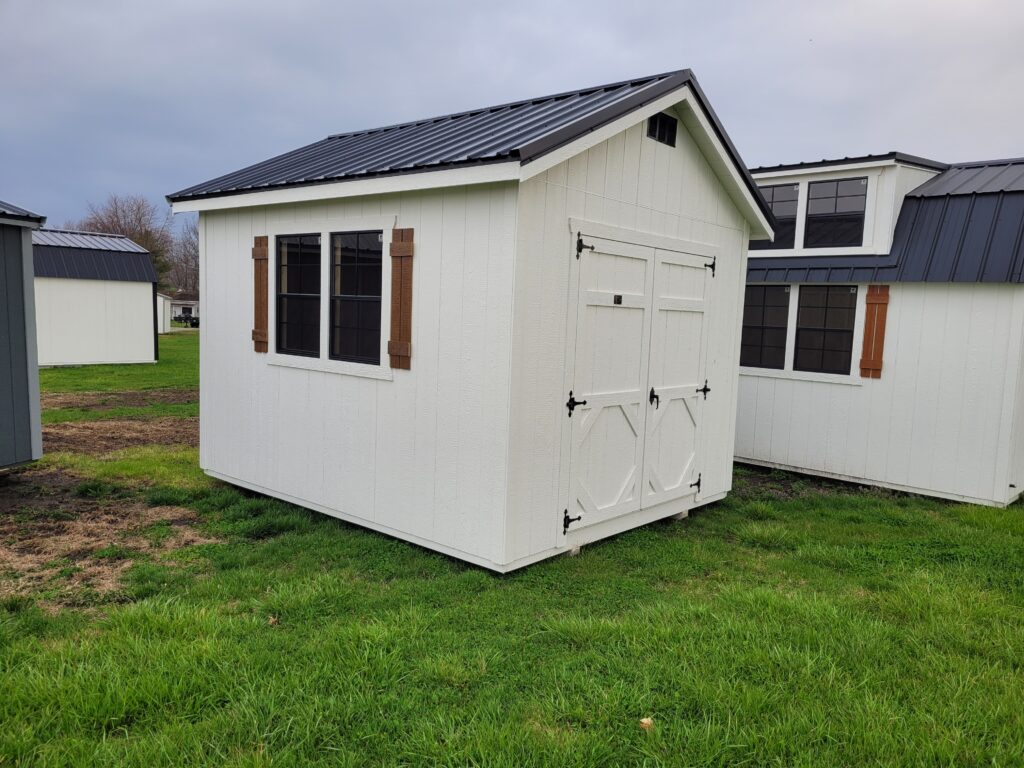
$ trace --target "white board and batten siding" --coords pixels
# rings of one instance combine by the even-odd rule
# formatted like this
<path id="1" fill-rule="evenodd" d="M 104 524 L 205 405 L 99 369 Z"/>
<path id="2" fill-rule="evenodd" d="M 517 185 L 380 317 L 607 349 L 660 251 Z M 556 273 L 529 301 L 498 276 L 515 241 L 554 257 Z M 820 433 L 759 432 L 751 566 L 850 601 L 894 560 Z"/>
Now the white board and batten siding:
<path id="1" fill-rule="evenodd" d="M 570 388 L 580 392 L 571 366 L 576 319 L 575 297 L 567 311 L 566 296 L 575 296 L 580 266 L 574 256 L 577 230 L 590 239 L 624 230 L 619 239 L 687 251 L 716 251 L 716 277 L 706 274 L 706 373 L 712 392 L 700 406 L 706 428 L 701 432 L 700 467 L 703 493 L 686 501 L 685 508 L 723 497 L 731 487 L 740 314 L 749 227 L 689 134 L 680 126 L 675 148 L 645 138 L 645 124 L 640 123 L 521 184 L 516 257 L 508 491 L 507 558 L 513 564 L 666 516 L 666 510 L 653 507 L 563 535 L 560 512 L 570 504 L 570 430 L 581 414 L 568 419 L 566 404 Z"/>
<path id="2" fill-rule="evenodd" d="M 1015 500 L 1024 486 L 1024 369 L 1021 365 L 1024 322 L 1024 291 L 1017 285 L 898 283 L 890 287 L 883 370 L 880 379 L 860 379 L 858 368 L 860 341 L 854 343 L 853 374 L 849 377 L 803 376 L 798 372 L 762 372 L 741 368 L 736 456 L 739 460 L 987 505 L 1003 506 Z M 867 286 L 859 286 L 860 313 Z"/>
<path id="3" fill-rule="evenodd" d="M 116 363 L 151 363 L 155 361 L 153 284 L 142 282 L 36 277 L 34 281 L 37 324 L 39 366 L 53 366 Z"/>
<path id="4" fill-rule="evenodd" d="M 506 183 L 306 203 L 206 212 L 200 216 L 202 259 L 201 311 L 201 466 L 215 476 L 483 564 L 503 563 L 503 538 L 492 534 L 503 525 L 505 504 L 516 199 L 516 185 Z M 253 313 L 251 281 L 253 236 L 379 229 L 385 233 L 384 254 L 394 226 L 415 229 L 413 363 L 411 371 L 391 371 L 384 353 L 377 378 L 311 369 L 305 361 L 289 361 L 271 353 L 254 355 L 250 338 Z M 385 255 L 382 305 L 388 307 L 389 260 Z M 270 308 L 273 313 L 275 276 L 271 267 Z"/>

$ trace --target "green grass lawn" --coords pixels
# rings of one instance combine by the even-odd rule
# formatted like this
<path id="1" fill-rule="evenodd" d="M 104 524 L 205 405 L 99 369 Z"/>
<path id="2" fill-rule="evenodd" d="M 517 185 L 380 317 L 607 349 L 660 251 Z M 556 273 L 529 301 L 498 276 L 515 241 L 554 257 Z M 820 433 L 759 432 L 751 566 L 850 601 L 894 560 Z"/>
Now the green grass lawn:
<path id="1" fill-rule="evenodd" d="M 88 392 L 142 390 L 169 388 L 198 388 L 198 331 L 183 331 L 159 336 L 159 360 L 156 364 L 96 365 L 73 367 L 45 368 L 40 370 L 40 387 L 42 392 Z"/>
<path id="2" fill-rule="evenodd" d="M 0 602 L 0 765 L 275 765 L 617 766 L 622 765 L 1022 765 L 1024 757 L 1024 519 L 1019 508 L 993 510 L 739 469 L 733 495 L 683 521 L 658 523 L 502 577 L 401 542 L 214 482 L 197 470 L 195 450 L 160 446 L 129 449 L 105 456 L 51 456 L 37 472 L 64 470 L 82 479 L 78 492 L 99 504 L 135 502 L 195 510 L 212 542 L 153 557 L 115 544 L 92 555 L 129 564 L 120 589 L 81 608 L 54 607 L 41 598 L 19 597 Z M 146 535 L 168 535 L 159 525 Z"/>
<path id="3" fill-rule="evenodd" d="M 93 609 L 49 612 L 25 599 L 10 601 L 0 619 L 0 760 L 45 765 L 337 765 L 686 765 L 1020 764 L 1024 741 L 1024 524 L 1018 510 L 1002 511 L 809 484 L 790 498 L 741 471 L 736 494 L 686 521 L 656 524 L 504 577 L 277 502 L 212 483 L 188 468 L 195 457 L 139 450 L 78 467 L 84 476 L 102 477 L 110 493 L 147 477 L 146 462 L 164 466 L 157 485 L 135 489 L 155 505 L 179 504 L 198 510 L 219 542 L 179 552 L 171 561 L 138 560 L 129 571 L 122 593 Z M 653 732 L 637 726 L 650 715 Z"/>

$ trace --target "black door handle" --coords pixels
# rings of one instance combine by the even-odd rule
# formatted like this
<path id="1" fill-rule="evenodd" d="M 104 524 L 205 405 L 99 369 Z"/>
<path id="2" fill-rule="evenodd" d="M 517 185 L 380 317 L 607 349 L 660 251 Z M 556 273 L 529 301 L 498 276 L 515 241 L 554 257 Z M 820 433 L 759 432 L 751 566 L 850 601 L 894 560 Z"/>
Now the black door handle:
<path id="1" fill-rule="evenodd" d="M 660 396 L 656 393 L 654 388 L 652 387 L 650 391 L 649 398 L 650 404 L 655 405 L 656 409 L 660 407 Z"/>

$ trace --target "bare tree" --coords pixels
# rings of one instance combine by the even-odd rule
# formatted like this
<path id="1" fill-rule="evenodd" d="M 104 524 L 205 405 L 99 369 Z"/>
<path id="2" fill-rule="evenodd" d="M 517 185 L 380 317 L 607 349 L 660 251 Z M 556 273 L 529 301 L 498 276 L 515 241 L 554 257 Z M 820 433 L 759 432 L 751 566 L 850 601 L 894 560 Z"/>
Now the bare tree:
<path id="1" fill-rule="evenodd" d="M 111 194 L 105 202 L 99 205 L 89 204 L 87 216 L 80 221 L 71 223 L 74 228 L 86 231 L 120 234 L 128 237 L 150 252 L 161 286 L 166 287 L 171 266 L 171 257 L 175 242 L 170 211 L 162 209 L 140 195 L 121 195 Z"/>
<path id="2" fill-rule="evenodd" d="M 199 236 L 197 218 L 189 217 L 181 227 L 175 238 L 170 258 L 171 266 L 169 274 L 169 281 L 177 290 L 189 293 L 199 294 Z"/>

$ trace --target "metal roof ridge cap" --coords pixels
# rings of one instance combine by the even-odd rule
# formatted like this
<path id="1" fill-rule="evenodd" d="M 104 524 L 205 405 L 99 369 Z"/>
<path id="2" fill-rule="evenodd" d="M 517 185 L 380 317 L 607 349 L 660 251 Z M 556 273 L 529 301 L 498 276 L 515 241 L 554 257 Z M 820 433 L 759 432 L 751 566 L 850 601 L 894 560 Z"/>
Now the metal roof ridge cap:
<path id="1" fill-rule="evenodd" d="M 614 89 L 645 81 L 656 82 L 691 70 L 681 69 L 645 76 L 636 77 L 616 82 L 585 87 L 552 94 L 513 101 L 490 106 L 481 107 L 378 127 L 327 135 L 326 139 L 331 140 L 339 138 L 381 131 L 401 129 L 421 124 L 468 116 L 483 112 L 496 111 L 513 108 L 550 100 L 555 100 L 602 90 Z"/>
<path id="2" fill-rule="evenodd" d="M 624 116 L 656 99 L 694 82 L 691 69 L 682 69 L 657 79 L 653 79 L 633 93 L 588 115 L 584 115 L 568 123 L 557 127 L 525 144 L 512 148 L 519 153 L 521 163 L 527 163 L 558 147 L 586 134 L 619 117 Z M 558 134 L 567 134 L 568 138 L 561 138 Z"/>

